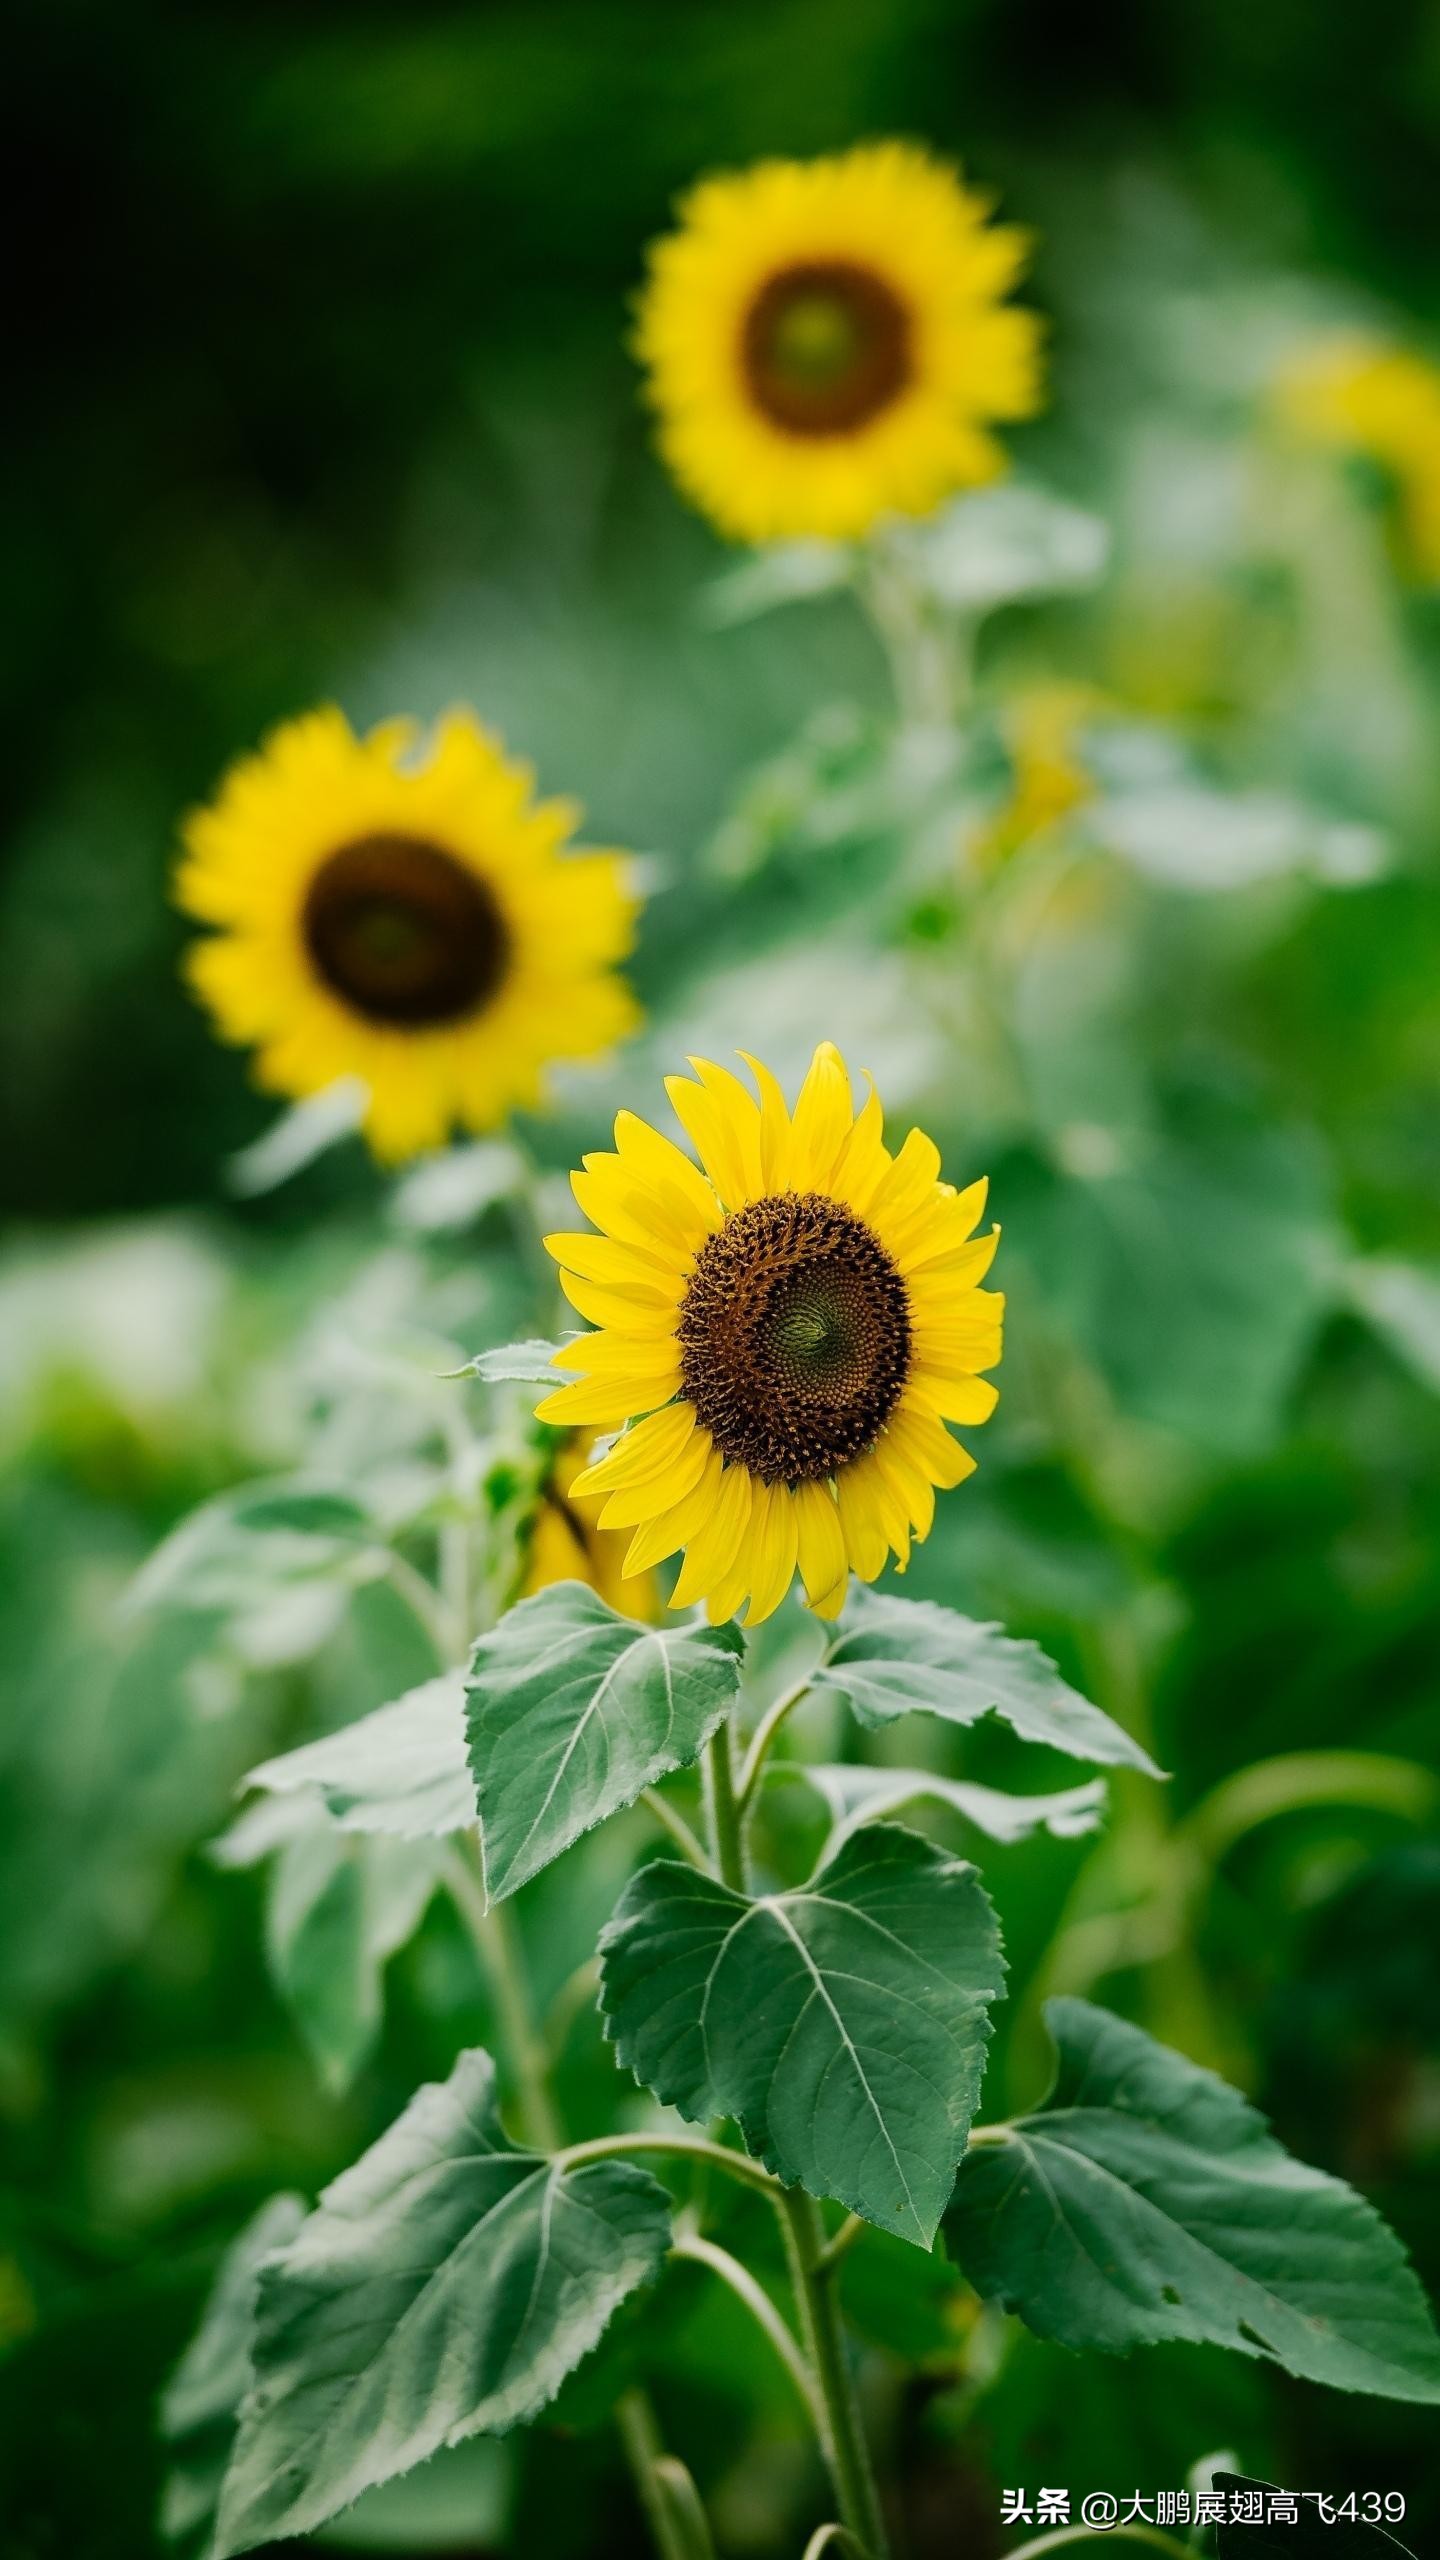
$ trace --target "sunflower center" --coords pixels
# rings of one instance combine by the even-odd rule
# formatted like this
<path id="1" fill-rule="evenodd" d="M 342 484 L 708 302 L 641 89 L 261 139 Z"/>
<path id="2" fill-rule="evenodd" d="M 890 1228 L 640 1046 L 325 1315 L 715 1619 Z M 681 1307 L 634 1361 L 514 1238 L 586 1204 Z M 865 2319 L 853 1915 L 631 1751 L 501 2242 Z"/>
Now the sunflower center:
<path id="1" fill-rule="evenodd" d="M 742 363 L 753 398 L 772 421 L 793 433 L 816 436 L 839 433 L 867 424 L 887 406 L 911 378 L 910 320 L 904 304 L 887 282 L 868 268 L 839 259 L 796 263 L 773 274 L 759 290 L 745 318 L 741 339 Z"/>
<path id="2" fill-rule="evenodd" d="M 896 1407 L 908 1373 L 911 1341 L 908 1299 L 902 1276 L 874 1233 L 846 1206 L 816 1192 L 770 1196 L 739 1210 L 701 1248 L 689 1278 L 678 1319 L 683 1391 L 725 1458 L 770 1484 L 820 1481 L 869 1449 Z"/>
<path id="3" fill-rule="evenodd" d="M 320 976 L 347 1005 L 382 1025 L 425 1027 L 457 1021 L 482 1007 L 501 983 L 509 956 L 509 935 L 496 901 L 484 882 L 439 845 L 397 833 L 376 833 L 341 846 L 319 866 L 309 888 L 302 919 L 306 947 Z"/>

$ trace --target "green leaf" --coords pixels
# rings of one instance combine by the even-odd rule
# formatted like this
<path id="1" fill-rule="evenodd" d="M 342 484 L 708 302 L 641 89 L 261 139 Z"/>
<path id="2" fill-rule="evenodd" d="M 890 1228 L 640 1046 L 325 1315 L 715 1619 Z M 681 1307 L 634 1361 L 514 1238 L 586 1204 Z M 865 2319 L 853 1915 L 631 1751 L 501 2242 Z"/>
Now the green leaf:
<path id="1" fill-rule="evenodd" d="M 744 1642 L 733 1625 L 651 1628 L 618 1615 L 584 1584 L 558 1583 L 516 1606 L 476 1645 L 467 1677 L 469 1758 L 480 1810 L 487 1890 L 492 1901 L 508 1896 L 592 1827 L 635 1800 L 654 1781 L 694 1762 L 727 1711 L 738 1689 Z"/>
<path id="2" fill-rule="evenodd" d="M 1169 780 L 1089 805 L 1078 821 L 1086 838 L 1166 886 L 1189 893 L 1227 893 L 1286 873 L 1307 873 L 1337 887 L 1361 885 L 1385 870 L 1389 851 L 1384 836 L 1371 826 L 1328 819 L 1276 792 L 1229 793 L 1194 780 Z"/>
<path id="3" fill-rule="evenodd" d="M 670 2200 L 656 2181 L 632 2164 L 606 2160 L 573 2170 L 512 2145 L 498 2120 L 492 2060 L 476 2050 L 461 2055 L 447 2082 L 423 2087 L 388 2132 L 323 2194 L 291 2246 L 262 2272 L 253 2355 L 255 2378 L 222 2498 L 216 2560 L 324 2523 L 376 2482 L 407 2471 L 444 2445 L 525 2423 L 545 2407 L 627 2297 L 657 2276 L 669 2242 Z"/>
<path id="4" fill-rule="evenodd" d="M 856 555 L 851 547 L 830 541 L 815 539 L 768 546 L 717 578 L 705 592 L 701 602 L 705 620 L 714 627 L 727 629 L 787 604 L 841 591 L 853 580 Z"/>
<path id="5" fill-rule="evenodd" d="M 286 1109 L 262 1136 L 231 1157 L 225 1169 L 228 1189 L 241 1198 L 258 1197 L 278 1187 L 359 1129 L 369 1103 L 368 1089 L 358 1077 L 346 1077 Z"/>
<path id="6" fill-rule="evenodd" d="M 282 1586 L 351 1571 L 356 1553 L 377 1545 L 384 1536 L 372 1515 L 349 1487 L 297 1474 L 265 1479 L 219 1496 L 188 1515 L 155 1550 L 129 1588 L 128 1605 L 133 1611 L 166 1608 L 243 1610 Z"/>
<path id="7" fill-rule="evenodd" d="M 350 1836 L 333 1823 L 317 1802 L 295 1801 L 296 1829 L 280 1845 L 269 1880 L 266 1920 L 267 1952 L 275 1984 L 291 2010 L 327 2087 L 345 2088 L 373 2049 L 383 2018 L 383 1968 L 414 1933 L 440 1882 L 446 1851 L 436 1842 Z"/>
<path id="8" fill-rule="evenodd" d="M 451 1147 L 438 1154 L 423 1158 L 400 1180 L 390 1200 L 390 1214 L 399 1226 L 425 1233 L 453 1232 L 471 1224 L 499 1200 L 514 1193 L 524 1182 L 524 1167 L 516 1150 L 503 1140 L 485 1140 Z"/>
<path id="9" fill-rule="evenodd" d="M 1440 1393 L 1440 1275 L 1436 1271 L 1401 1261 L 1376 1257 L 1354 1262 L 1346 1275 L 1352 1299 L 1379 1336 L 1425 1386 Z"/>
<path id="10" fill-rule="evenodd" d="M 766 1774 L 771 1778 L 801 1778 L 823 1796 L 837 1830 L 848 1830 L 865 1821 L 876 1821 L 915 1802 L 930 1801 L 956 1811 L 992 1839 L 1009 1845 L 1043 1828 L 1055 1837 L 1070 1838 L 1093 1832 L 1102 1821 L 1107 1791 L 1103 1780 L 1093 1780 L 1063 1791 L 1029 1795 L 1012 1794 L 920 1769 L 772 1762 Z"/>
<path id="11" fill-rule="evenodd" d="M 917 1710 L 965 1727 L 994 1710 L 1023 1738 L 1093 1763 L 1130 1765 L 1157 1777 L 1162 1774 L 1137 1742 L 1063 1680 L 1054 1664 L 1033 1642 L 1008 1638 L 997 1625 L 971 1620 L 939 1605 L 873 1593 L 862 1586 L 855 1589 L 811 1684 L 844 1695 L 863 1724 L 875 1728 Z"/>
<path id="12" fill-rule="evenodd" d="M 895 526 L 886 537 L 893 550 L 941 603 L 967 613 L 983 612 L 1022 598 L 1083 591 L 1096 585 L 1105 571 L 1111 537 L 1103 520 L 1056 497 L 1042 487 L 1015 480 L 960 497 L 924 523 Z"/>
<path id="13" fill-rule="evenodd" d="M 978 2096 L 990 2031 L 987 2004 L 1003 1995 L 1003 1964 L 994 1914 L 974 1869 L 900 1826 L 878 1825 L 852 1833 L 805 1888 L 752 1900 L 684 1865 L 658 1861 L 634 1877 L 602 1937 L 602 2009 L 620 2058 L 655 2095 L 697 2122 L 722 2114 L 738 2121 L 748 2148 L 781 2178 L 842 2202 L 875 2224 L 928 2248 L 949 2195 Z"/>
<path id="14" fill-rule="evenodd" d="M 452 1671 L 427 1682 L 337 1732 L 256 1766 L 244 1781 L 246 1787 L 281 1796 L 315 1791 L 343 1831 L 392 1834 L 413 1839 L 446 1835 L 473 1825 L 477 1818 L 475 1792 L 466 1757 L 463 1674 Z"/>
<path id="15" fill-rule="evenodd" d="M 555 1386 L 559 1383 L 553 1363 L 555 1353 L 561 1346 L 554 1342 L 532 1338 L 478 1353 L 455 1375 L 476 1377 L 488 1383 L 529 1383 Z"/>
<path id="16" fill-rule="evenodd" d="M 1203 2341 L 1274 2360 L 1305 2379 L 1405 2400 L 1440 2401 L 1440 2345 L 1401 2246 L 1371 2207 L 1354 2190 L 1288 2155 L 1237 2091 L 1133 2027 L 1075 1998 L 1047 2002 L 1045 2014 L 1060 2053 L 1056 2086 L 1045 2107 L 1007 2128 L 1003 2140 L 972 2147 L 962 2164 L 946 2236 L 972 2284 L 1020 2313 L 1031 2328 L 1072 2348 L 1123 2352 L 1138 2344 L 1173 2339 Z"/>
<path id="17" fill-rule="evenodd" d="M 302 2198 L 279 2194 L 268 2201 L 240 2231 L 224 2257 L 195 2334 L 168 2383 L 159 2406 L 160 2434 L 171 2453 L 160 2508 L 160 2528 L 166 2540 L 199 2548 L 212 2523 L 221 2482 L 232 2450 L 239 2409 L 252 2381 L 250 2350 L 261 2263 L 293 2239 L 306 2215 Z"/>

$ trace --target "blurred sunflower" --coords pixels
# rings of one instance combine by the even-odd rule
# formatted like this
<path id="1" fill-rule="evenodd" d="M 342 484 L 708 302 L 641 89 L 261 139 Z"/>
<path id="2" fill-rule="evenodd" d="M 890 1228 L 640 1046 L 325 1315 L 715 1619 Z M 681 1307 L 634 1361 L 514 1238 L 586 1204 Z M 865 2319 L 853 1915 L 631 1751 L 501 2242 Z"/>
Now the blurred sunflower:
<path id="1" fill-rule="evenodd" d="M 519 1597 L 527 1597 L 560 1581 L 578 1580 L 592 1587 L 610 1606 L 633 1619 L 650 1620 L 657 1614 L 657 1594 L 653 1572 L 628 1575 L 624 1566 L 630 1535 L 598 1526 L 599 1497 L 576 1493 L 576 1481 L 583 1471 L 595 1436 L 589 1430 L 570 1433 L 558 1446 L 554 1462 L 527 1530 Z"/>
<path id="2" fill-rule="evenodd" d="M 1095 797 L 1099 787 L 1083 757 L 1085 729 L 1114 708 L 1098 689 L 1078 682 L 1056 680 L 1026 686 L 1003 705 L 998 726 L 1011 764 L 1011 788 L 1007 798 L 979 831 L 973 844 L 976 856 L 985 868 L 998 864 Z"/>
<path id="3" fill-rule="evenodd" d="M 671 1607 L 703 1601 L 713 1623 L 732 1616 L 748 1596 L 750 1625 L 776 1609 L 799 1570 L 810 1606 L 827 1617 L 839 1613 L 851 1569 L 869 1581 L 931 1528 L 936 1488 L 957 1485 L 975 1465 L 945 1425 L 986 1421 L 998 1398 L 981 1374 L 1000 1359 L 1003 1298 L 980 1288 L 999 1234 L 975 1235 L 987 1185 L 958 1192 L 942 1180 L 935 1145 L 915 1130 L 894 1155 L 883 1145 L 881 1105 L 873 1090 L 857 1117 L 843 1060 L 828 1042 L 816 1050 L 792 1115 L 770 1070 L 749 1058 L 759 1100 L 728 1070 L 694 1059 L 696 1079 L 668 1078 L 667 1091 L 701 1163 L 629 1112 L 615 1121 L 616 1153 L 587 1157 L 572 1189 L 596 1231 L 548 1238 L 571 1303 L 598 1328 L 561 1348 L 555 1365 L 584 1373 L 537 1407 L 541 1420 L 624 1432 L 572 1485 L 573 1495 L 604 1494 L 601 1527 L 633 1530 L 625 1570 L 635 1575 L 685 1549 Z"/>
<path id="4" fill-rule="evenodd" d="M 743 175 L 707 179 L 680 206 L 680 227 L 653 247 L 636 333 L 665 458 L 678 483 L 728 537 L 756 542 L 799 536 L 858 538 L 885 512 L 924 515 L 954 490 L 992 480 L 1005 466 L 989 423 L 1028 417 L 1040 403 L 1039 324 L 1034 314 L 1003 304 L 1027 256 L 1024 233 L 987 224 L 988 202 L 918 148 L 890 141 L 807 162 L 766 161 Z"/>
<path id="5" fill-rule="evenodd" d="M 352 1076 L 367 1088 L 366 1134 L 377 1157 L 395 1162 L 442 1143 L 455 1125 L 481 1132 L 542 1100 L 546 1065 L 601 1053 L 637 1026 L 638 1008 L 613 965 L 631 949 L 637 907 L 618 854 L 563 852 L 578 817 L 573 803 L 533 799 L 533 777 L 462 711 L 447 716 L 422 754 L 415 725 L 394 720 L 359 738 L 338 710 L 327 707 L 287 724 L 227 774 L 214 801 L 187 818 L 175 895 L 184 912 L 218 929 L 189 948 L 185 967 L 223 1038 L 256 1048 L 256 1079 L 268 1090 L 300 1098 Z"/>
<path id="6" fill-rule="evenodd" d="M 1428 581 L 1440 581 L 1440 367 L 1407 349 L 1363 337 L 1343 337 L 1307 347 L 1284 367 L 1275 384 L 1275 406 L 1285 426 L 1305 439 L 1373 462 L 1387 475 L 1399 497 L 1402 543 L 1415 574 Z"/>

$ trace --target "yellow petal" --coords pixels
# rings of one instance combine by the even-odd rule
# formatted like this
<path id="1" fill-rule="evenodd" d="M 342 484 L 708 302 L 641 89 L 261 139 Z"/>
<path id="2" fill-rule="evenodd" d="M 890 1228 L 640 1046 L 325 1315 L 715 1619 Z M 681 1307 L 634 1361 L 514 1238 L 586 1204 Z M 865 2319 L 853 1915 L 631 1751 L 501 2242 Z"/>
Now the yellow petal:
<path id="1" fill-rule="evenodd" d="M 607 1450 L 604 1456 L 575 1477 L 571 1490 L 582 1495 L 595 1495 L 654 1478 L 680 1459 L 695 1434 L 700 1430 L 693 1406 L 682 1399 L 637 1423 Z"/>
<path id="2" fill-rule="evenodd" d="M 744 1622 L 748 1629 L 762 1623 L 777 1608 L 790 1588 L 796 1569 L 798 1542 L 797 1522 L 794 1501 L 788 1486 L 776 1485 L 763 1488 L 766 1499 L 763 1514 L 757 1502 L 753 1511 L 749 1544 L 751 1564 L 751 1591 Z"/>
<path id="3" fill-rule="evenodd" d="M 827 1191 L 854 1121 L 849 1082 L 840 1054 L 831 1042 L 817 1046 L 799 1094 L 792 1118 L 790 1141 L 780 1172 L 782 1188 Z"/>
<path id="4" fill-rule="evenodd" d="M 972 1425 L 982 1424 L 990 1418 L 998 1401 L 998 1391 L 992 1383 L 981 1377 L 935 1369 L 917 1361 L 906 1382 L 906 1397 L 924 1402 L 937 1416 L 946 1421 Z"/>
<path id="5" fill-rule="evenodd" d="M 782 1091 L 772 1071 L 750 1053 L 742 1051 L 740 1055 L 754 1076 L 760 1096 L 760 1175 L 763 1196 L 779 1189 L 789 1147 L 790 1119 Z"/>
<path id="6" fill-rule="evenodd" d="M 700 1081 L 698 1086 L 678 1077 L 666 1081 L 672 1103 L 696 1145 L 708 1175 L 726 1205 L 732 1211 L 764 1194 L 761 1112 L 755 1100 L 732 1072 L 696 1056 L 689 1061 Z"/>
<path id="7" fill-rule="evenodd" d="M 671 1596 L 670 1607 L 678 1609 L 695 1605 L 724 1583 L 737 1563 L 750 1519 L 753 1483 L 746 1468 L 732 1465 L 725 1468 L 712 1517 L 692 1537 Z"/>
<path id="8" fill-rule="evenodd" d="M 712 1512 L 719 1488 L 722 1463 L 719 1452 L 711 1449 L 698 1483 L 680 1500 L 639 1528 L 626 1553 L 625 1570 L 628 1576 L 642 1572 L 682 1547 Z"/>
<path id="9" fill-rule="evenodd" d="M 626 1333 L 643 1340 L 674 1337 L 677 1311 L 672 1303 L 636 1288 L 606 1288 L 562 1271 L 560 1278 L 564 1295 L 580 1315 L 597 1328 Z"/>
<path id="10" fill-rule="evenodd" d="M 673 1192 L 705 1227 L 712 1231 L 720 1222 L 720 1207 L 714 1191 L 704 1174 L 673 1142 L 630 1111 L 621 1111 L 615 1119 L 614 1132 L 617 1150 L 623 1163 L 641 1182 L 668 1200 Z"/>
<path id="11" fill-rule="evenodd" d="M 604 1285 L 641 1285 L 663 1291 L 677 1301 L 685 1283 L 676 1262 L 663 1260 L 659 1255 L 597 1234 L 578 1232 L 548 1234 L 544 1239 L 545 1250 L 567 1271 Z"/>
<path id="12" fill-rule="evenodd" d="M 639 1480 L 627 1482 L 608 1496 L 599 1515 L 599 1525 L 606 1530 L 630 1528 L 652 1519 L 679 1503 L 699 1482 L 708 1463 L 712 1447 L 709 1433 L 697 1427 L 680 1453 L 668 1466 Z"/>
<path id="13" fill-rule="evenodd" d="M 887 1496 L 871 1453 L 843 1467 L 836 1479 L 837 1506 L 851 1567 L 863 1581 L 873 1581 L 884 1568 L 891 1547 L 885 1519 Z"/>
<path id="14" fill-rule="evenodd" d="M 668 1401 L 669 1390 L 619 1378 L 585 1378 L 563 1387 L 533 1408 L 538 1420 L 564 1427 L 592 1426 L 611 1429 Z"/>
<path id="15" fill-rule="evenodd" d="M 843 1605 L 848 1584 L 846 1544 L 835 1499 L 827 1485 L 809 1482 L 797 1487 L 793 1496 L 797 1526 L 797 1558 L 809 1606 L 824 1618 L 835 1618 Z"/>
<path id="16" fill-rule="evenodd" d="M 552 1356 L 554 1367 L 596 1377 L 629 1377 L 638 1381 L 669 1380 L 671 1390 L 680 1383 L 679 1349 L 673 1334 L 646 1340 L 605 1330 L 583 1334 L 561 1345 Z"/>

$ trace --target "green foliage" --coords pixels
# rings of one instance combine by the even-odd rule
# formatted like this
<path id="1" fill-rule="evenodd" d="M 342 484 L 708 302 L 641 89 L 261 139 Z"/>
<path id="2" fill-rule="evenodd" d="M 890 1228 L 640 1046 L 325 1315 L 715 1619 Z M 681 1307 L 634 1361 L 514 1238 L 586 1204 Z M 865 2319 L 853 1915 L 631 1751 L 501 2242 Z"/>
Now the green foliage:
<path id="1" fill-rule="evenodd" d="M 1060 2055 L 1056 2085 L 1046 2106 L 966 2155 L 947 2222 L 947 2239 L 972 2283 L 1017 2310 L 1037 2332 L 1072 2347 L 1120 2351 L 1165 2339 L 1201 2340 L 1272 2360 L 1314 2382 L 1423 2402 L 1440 2401 L 1440 2344 L 1402 2249 L 1376 2213 L 1352 2189 L 1288 2156 L 1236 2091 L 1135 2028 L 1077 1999 L 1060 1999 L 1045 2010 Z"/>
<path id="2" fill-rule="evenodd" d="M 899 1826 L 878 1824 L 851 1833 L 807 1887 L 754 1900 L 668 1860 L 641 1870 L 602 1936 L 602 2006 L 620 2059 L 658 2097 L 698 2122 L 722 2113 L 738 2121 L 749 2149 L 775 2172 L 926 2248 L 932 2243 L 978 2098 L 989 2034 L 988 2004 L 1003 1996 L 1003 1966 L 993 1912 L 975 1871 Z"/>
<path id="3" fill-rule="evenodd" d="M 864 1725 L 879 1728 L 910 1712 L 928 1713 L 965 1727 L 993 1710 L 1025 1739 L 1092 1762 L 1135 1767 L 1159 1776 L 1148 1754 L 1121 1727 L 1072 1688 L 1036 1644 L 1008 1638 L 998 1626 L 978 1623 L 934 1604 L 910 1602 L 858 1586 L 847 1603 L 837 1631 L 813 1677 L 813 1685 L 841 1693 Z"/>
<path id="4" fill-rule="evenodd" d="M 600 2335 L 621 2303 L 656 2275 L 669 2237 L 669 2199 L 651 2176 L 627 2163 L 599 2162 L 570 2171 L 511 2144 L 496 2113 L 493 2064 L 485 2053 L 464 2053 L 446 2083 L 422 2089 L 387 2133 L 324 2194 L 289 2246 L 262 2269 L 253 2353 L 254 2379 L 221 2503 L 216 2560 L 326 2521 L 375 2483 L 408 2470 L 444 2445 L 484 2431 L 502 2432 L 537 2414 Z"/>
<path id="5" fill-rule="evenodd" d="M 293 2240 L 306 2216 L 300 2197 L 281 2194 L 269 2200 L 237 2234 L 224 2257 L 195 2334 L 166 2386 L 160 2409 L 160 2428 L 170 2459 L 159 2520 L 166 2539 L 188 2549 L 201 2549 L 210 2540 L 220 2488 L 233 2448 L 239 2410 L 253 2380 L 250 2353 L 261 2265 Z"/>
<path id="6" fill-rule="evenodd" d="M 803 1763 L 795 1767 L 779 1766 L 770 1775 L 800 1776 L 822 1796 L 837 1828 L 847 1829 L 923 1802 L 942 1806 L 960 1815 L 991 1839 L 1006 1845 L 1042 1830 L 1062 1839 L 1083 1836 L 1097 1828 L 1103 1816 L 1106 1786 L 1099 1780 L 1050 1794 L 1016 1795 L 920 1769 Z"/>
<path id="7" fill-rule="evenodd" d="M 245 1786 L 279 1797 L 314 1791 L 343 1830 L 393 1833 L 411 1839 L 448 1835 L 476 1821 L 475 1795 L 465 1751 L 465 1695 L 463 1675 L 457 1671 L 441 1675 L 320 1740 L 264 1762 L 248 1773 Z"/>
<path id="8" fill-rule="evenodd" d="M 522 1602 L 476 1644 L 467 1675 L 469 1757 L 479 1808 L 487 1892 L 493 1901 L 511 1894 L 590 1829 L 665 1775 L 694 1763 L 739 1689 L 742 1640 L 734 1626 L 649 1628 L 619 1616 L 585 1585 L 564 1582 Z"/>

